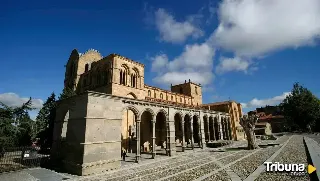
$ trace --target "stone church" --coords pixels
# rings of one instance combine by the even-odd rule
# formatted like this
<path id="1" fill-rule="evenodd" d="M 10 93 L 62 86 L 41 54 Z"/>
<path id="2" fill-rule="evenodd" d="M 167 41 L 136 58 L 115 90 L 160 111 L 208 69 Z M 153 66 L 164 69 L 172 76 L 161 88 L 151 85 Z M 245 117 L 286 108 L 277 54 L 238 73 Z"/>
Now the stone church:
<path id="1" fill-rule="evenodd" d="M 136 154 L 136 162 L 139 162 L 142 154 L 149 154 L 154 159 L 159 152 L 170 156 L 175 155 L 177 151 L 184 151 L 188 149 L 203 149 L 206 143 L 221 140 L 237 140 L 237 134 L 236 129 L 238 122 L 231 119 L 230 113 L 214 111 L 202 106 L 202 89 L 201 85 L 188 80 L 178 85 L 171 85 L 171 90 L 165 90 L 145 84 L 144 79 L 144 65 L 130 59 L 114 53 L 104 57 L 97 51 L 92 49 L 82 54 L 73 49 L 66 66 L 64 86 L 76 91 L 77 95 L 65 100 L 58 102 L 56 118 L 54 125 L 53 145 L 51 151 L 51 156 L 53 160 L 61 165 L 70 173 L 84 175 L 120 168 L 121 164 L 121 151 Z"/>

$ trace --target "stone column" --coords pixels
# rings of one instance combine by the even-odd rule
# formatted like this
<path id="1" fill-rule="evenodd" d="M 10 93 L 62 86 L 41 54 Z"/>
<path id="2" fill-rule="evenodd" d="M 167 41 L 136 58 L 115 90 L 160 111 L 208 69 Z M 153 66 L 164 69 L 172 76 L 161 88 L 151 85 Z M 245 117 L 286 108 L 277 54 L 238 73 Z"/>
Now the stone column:
<path id="1" fill-rule="evenodd" d="M 199 120 L 199 116 L 197 120 L 198 128 L 198 135 L 199 143 L 199 147 L 202 148 L 202 132 L 201 121 Z"/>
<path id="2" fill-rule="evenodd" d="M 176 148 L 175 133 L 175 129 L 174 118 L 172 119 L 173 121 L 168 120 L 168 132 L 167 130 L 168 136 L 168 140 L 169 156 L 174 156 L 176 153 Z"/>
<path id="3" fill-rule="evenodd" d="M 201 149 L 203 149 L 203 145 L 205 142 L 204 128 L 203 115 L 200 114 L 199 119 L 199 123 L 200 123 L 199 127 L 200 129 L 199 134 L 200 134 L 199 138 L 201 142 Z"/>
<path id="4" fill-rule="evenodd" d="M 208 138 L 208 142 L 210 142 L 210 123 L 209 125 L 210 120 L 208 116 L 207 119 L 207 132 Z"/>
<path id="5" fill-rule="evenodd" d="M 223 134 L 223 139 L 225 140 L 229 140 L 227 138 L 226 125 L 224 117 L 221 119 L 222 130 Z"/>
<path id="6" fill-rule="evenodd" d="M 185 125 L 184 120 L 181 121 L 182 131 L 182 152 L 184 152 L 186 146 L 185 145 L 185 136 L 184 123 Z"/>
<path id="7" fill-rule="evenodd" d="M 190 127 L 191 141 L 192 150 L 194 150 L 194 139 L 193 126 L 193 116 L 190 121 Z"/>
<path id="8" fill-rule="evenodd" d="M 213 141 L 218 140 L 216 139 L 215 130 L 215 119 L 213 117 L 213 123 L 212 121 L 213 125 L 212 123 L 213 131 Z"/>
<path id="9" fill-rule="evenodd" d="M 152 122 L 152 158 L 154 159 L 156 155 L 156 147 L 155 144 L 156 146 L 155 141 L 156 138 L 155 133 L 155 127 L 156 121 L 154 120 L 150 121 Z"/>
<path id="10" fill-rule="evenodd" d="M 140 130 L 140 126 L 141 120 L 136 120 L 136 129 L 137 139 L 137 143 L 136 147 L 137 145 L 136 152 L 136 163 L 139 163 L 140 161 L 140 156 L 141 158 L 140 151 L 140 141 L 141 135 L 139 134 L 141 134 Z"/>
<path id="11" fill-rule="evenodd" d="M 223 140 L 223 133 L 221 119 L 221 115 L 218 115 L 218 124 L 219 136 L 218 140 L 219 139 Z"/>
<path id="12" fill-rule="evenodd" d="M 230 120 L 230 117 L 229 117 L 227 122 L 228 122 L 229 136 L 230 140 L 233 140 L 232 135 L 233 132 L 232 127 Z"/>

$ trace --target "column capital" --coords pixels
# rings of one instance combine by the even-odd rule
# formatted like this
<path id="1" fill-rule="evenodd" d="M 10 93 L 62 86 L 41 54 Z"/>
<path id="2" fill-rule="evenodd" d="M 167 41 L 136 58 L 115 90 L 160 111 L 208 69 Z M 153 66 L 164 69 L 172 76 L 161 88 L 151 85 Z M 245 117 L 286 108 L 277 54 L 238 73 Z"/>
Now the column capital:
<path id="1" fill-rule="evenodd" d="M 136 122 L 139 123 L 142 121 L 140 119 L 136 119 Z"/>
<path id="2" fill-rule="evenodd" d="M 156 120 L 152 119 L 154 120 L 151 120 L 152 123 L 156 123 Z"/>

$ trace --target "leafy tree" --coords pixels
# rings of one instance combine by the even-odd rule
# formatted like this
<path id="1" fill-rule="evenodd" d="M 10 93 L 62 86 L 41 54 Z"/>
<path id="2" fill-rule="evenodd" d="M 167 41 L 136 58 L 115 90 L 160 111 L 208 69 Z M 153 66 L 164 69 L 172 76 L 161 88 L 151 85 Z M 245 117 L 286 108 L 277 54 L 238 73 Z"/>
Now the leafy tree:
<path id="1" fill-rule="evenodd" d="M 309 131 L 315 130 L 317 124 L 319 126 L 320 116 L 320 100 L 314 95 L 313 95 L 311 91 L 297 83 L 295 83 L 291 92 L 291 94 L 286 97 L 280 105 L 281 111 L 285 118 L 286 122 L 286 126 L 292 131 L 296 130 Z"/>
<path id="2" fill-rule="evenodd" d="M 56 113 L 56 102 L 55 95 L 53 92 L 47 99 L 43 106 L 39 112 L 37 117 L 36 118 L 37 135 L 39 139 L 40 137 L 40 142 L 41 146 L 46 148 L 50 147 L 52 142 L 53 126 L 54 121 Z"/>

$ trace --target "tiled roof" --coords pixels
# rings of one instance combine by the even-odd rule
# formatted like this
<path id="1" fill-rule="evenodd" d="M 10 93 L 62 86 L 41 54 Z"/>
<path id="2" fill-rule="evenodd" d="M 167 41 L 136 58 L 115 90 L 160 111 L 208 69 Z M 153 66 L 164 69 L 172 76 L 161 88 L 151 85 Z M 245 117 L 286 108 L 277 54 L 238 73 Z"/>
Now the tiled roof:
<path id="1" fill-rule="evenodd" d="M 231 101 L 226 101 L 213 103 L 203 104 L 200 106 L 209 106 L 220 105 L 229 104 L 233 102 L 237 103 L 237 102 L 230 100 Z"/>

